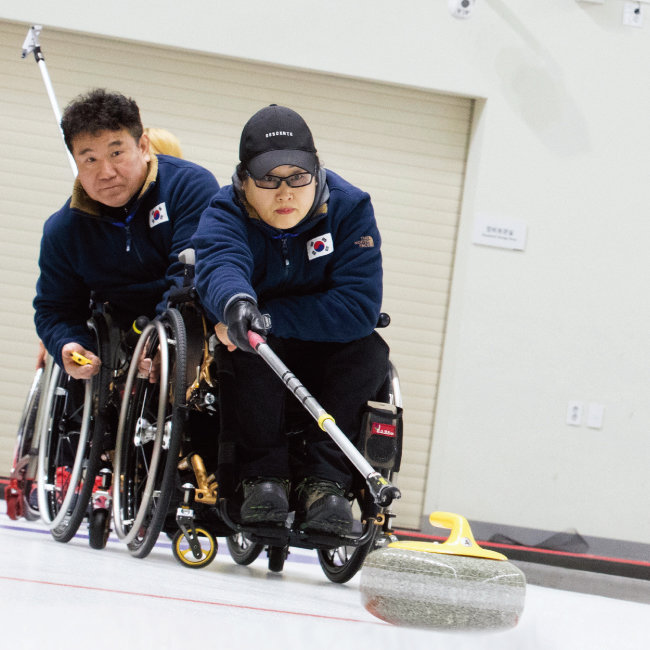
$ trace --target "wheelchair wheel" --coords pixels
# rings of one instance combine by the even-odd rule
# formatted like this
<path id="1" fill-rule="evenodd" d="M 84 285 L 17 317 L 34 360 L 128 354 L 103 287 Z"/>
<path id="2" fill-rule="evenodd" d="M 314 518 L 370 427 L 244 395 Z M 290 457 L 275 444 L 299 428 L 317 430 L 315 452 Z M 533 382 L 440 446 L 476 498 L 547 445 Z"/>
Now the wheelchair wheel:
<path id="1" fill-rule="evenodd" d="M 241 532 L 227 537 L 226 540 L 228 549 L 233 560 L 240 565 L 249 565 L 258 558 L 264 548 L 263 544 L 255 543 L 250 540 L 245 534 Z"/>
<path id="2" fill-rule="evenodd" d="M 61 542 L 67 542 L 74 536 L 85 514 L 94 479 L 93 466 L 96 472 L 98 457 L 90 459 L 88 454 L 91 434 L 92 380 L 81 382 L 71 378 L 57 366 L 52 369 L 44 399 L 44 412 L 39 450 L 38 494 L 39 512 L 54 538 Z"/>
<path id="3" fill-rule="evenodd" d="M 282 572 L 286 558 L 288 557 L 289 547 L 285 546 L 280 547 L 276 546 L 269 546 L 267 551 L 268 557 L 268 567 L 269 571 L 278 573 Z"/>
<path id="4" fill-rule="evenodd" d="M 149 323 L 142 333 L 134 351 L 125 385 L 119 419 L 114 460 L 114 476 L 113 513 L 116 535 L 126 543 L 133 557 L 144 558 L 150 553 L 165 523 L 174 492 L 183 421 L 183 407 L 185 403 L 185 329 L 181 315 L 176 309 L 170 309 L 158 320 Z M 160 369 L 157 383 L 150 383 L 149 378 L 138 377 L 138 361 L 143 351 L 148 358 L 160 357 Z"/>
<path id="5" fill-rule="evenodd" d="M 5 497 L 7 508 L 7 514 L 10 518 L 15 520 L 23 516 L 29 521 L 37 520 L 40 516 L 37 503 L 32 498 L 32 491 L 36 489 L 36 466 L 38 458 L 38 439 L 35 435 L 37 416 L 44 381 L 43 376 L 43 369 L 39 368 L 36 372 L 22 412 L 18 427 L 9 486 L 5 487 Z"/>
<path id="6" fill-rule="evenodd" d="M 89 516 L 89 544 L 91 548 L 100 550 L 106 547 L 110 531 L 110 514 L 108 510 L 104 508 L 97 508 L 92 511 Z"/>
<path id="7" fill-rule="evenodd" d="M 368 554 L 374 547 L 379 530 L 379 526 L 373 525 L 370 538 L 362 544 L 356 546 L 352 545 L 345 545 L 331 549 L 317 549 L 318 560 L 324 573 L 329 580 L 335 583 L 342 584 L 349 581 L 361 568 Z M 360 507 L 362 521 L 368 516 L 376 516 L 379 510 L 370 497 L 367 490 L 362 489 L 355 493 L 356 501 Z M 358 528 L 358 532 L 361 532 L 362 523 L 358 521 L 354 523 Z"/>
<path id="8" fill-rule="evenodd" d="M 361 568 L 368 555 L 375 547 L 381 526 L 373 525 L 372 537 L 364 544 L 357 546 L 343 546 L 333 549 L 318 549 L 317 553 L 320 565 L 327 578 L 331 581 L 337 583 L 344 583 L 350 580 Z M 402 408 L 402 400 L 398 372 L 390 360 L 387 376 L 378 396 L 379 400 Z M 367 513 L 362 518 L 379 514 L 380 510 L 369 497 L 367 490 L 363 489 L 355 494 L 362 513 Z M 389 480 L 393 480 L 393 470 L 382 469 L 381 474 Z"/>
<path id="9" fill-rule="evenodd" d="M 174 556 L 181 565 L 190 568 L 203 568 L 212 562 L 216 556 L 217 548 L 217 543 L 214 536 L 202 528 L 194 528 L 201 548 L 201 558 L 196 558 L 185 536 L 181 530 L 177 531 L 172 540 L 172 548 Z"/>
<path id="10" fill-rule="evenodd" d="M 39 419 L 38 501 L 40 514 L 55 540 L 67 543 L 76 533 L 87 512 L 89 502 L 99 468 L 103 442 L 107 424 L 105 406 L 109 400 L 111 370 L 103 366 L 98 374 L 89 380 L 82 381 L 73 379 L 48 358 L 49 377 L 43 395 L 42 413 Z M 109 334 L 109 325 L 103 314 L 94 314 L 88 324 L 93 334 L 100 358 L 108 358 Z"/>
<path id="11" fill-rule="evenodd" d="M 371 540 L 360 546 L 343 546 L 333 549 L 318 549 L 317 552 L 319 562 L 324 573 L 330 581 L 341 584 L 349 581 L 359 571 L 372 547 L 376 536 L 376 533 Z"/>

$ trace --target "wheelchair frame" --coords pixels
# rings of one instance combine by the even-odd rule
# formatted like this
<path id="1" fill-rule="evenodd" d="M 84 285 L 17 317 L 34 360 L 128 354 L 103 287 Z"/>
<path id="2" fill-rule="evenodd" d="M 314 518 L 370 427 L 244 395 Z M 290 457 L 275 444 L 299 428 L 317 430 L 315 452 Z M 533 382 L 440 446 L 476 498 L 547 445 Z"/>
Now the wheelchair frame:
<path id="1" fill-rule="evenodd" d="M 110 502 L 110 484 L 111 410 L 119 400 L 119 382 L 128 358 L 124 337 L 103 305 L 93 310 L 88 326 L 94 337 L 102 364 L 99 373 L 89 380 L 76 380 L 67 375 L 48 354 L 45 367 L 37 372 L 27 398 L 18 431 L 10 484 L 12 504 L 7 513 L 15 518 L 22 515 L 30 519 L 42 518 L 56 541 L 66 542 L 73 538 L 84 518 L 88 517 L 90 547 L 104 548 L 110 528 L 109 506 Z M 37 491 L 38 509 L 28 502 L 33 486 Z"/>
<path id="2" fill-rule="evenodd" d="M 211 370 L 214 359 L 208 340 L 215 336 L 208 333 L 207 322 L 191 282 L 193 263 L 185 261 L 187 285 L 171 300 L 167 312 L 143 331 L 134 352 L 125 385 L 115 445 L 113 511 L 115 531 L 135 557 L 146 558 L 163 530 L 171 537 L 174 556 L 184 566 L 197 569 L 206 566 L 215 558 L 217 547 L 216 537 L 225 536 L 230 553 L 236 564 L 250 564 L 267 548 L 269 571 L 280 572 L 291 546 L 317 550 L 319 562 L 330 581 L 344 583 L 354 576 L 371 550 L 393 539 L 391 503 L 379 506 L 367 487 L 354 488 L 347 497 L 359 503 L 362 519 L 360 529 L 347 536 L 316 534 L 290 528 L 242 526 L 233 517 L 233 498 L 221 496 L 216 474 L 208 474 L 202 458 L 187 447 L 184 427 L 189 411 L 212 409 L 219 404 L 219 383 Z M 188 339 L 182 310 L 189 305 L 200 314 L 203 327 L 202 351 L 195 379 L 188 380 L 187 357 L 198 343 Z M 138 360 L 143 350 L 152 358 L 158 349 L 161 362 L 160 374 L 156 386 L 138 375 Z M 391 362 L 385 398 L 401 409 L 401 395 L 397 373 Z M 393 470 L 381 470 L 377 474 L 389 481 L 393 479 Z"/>

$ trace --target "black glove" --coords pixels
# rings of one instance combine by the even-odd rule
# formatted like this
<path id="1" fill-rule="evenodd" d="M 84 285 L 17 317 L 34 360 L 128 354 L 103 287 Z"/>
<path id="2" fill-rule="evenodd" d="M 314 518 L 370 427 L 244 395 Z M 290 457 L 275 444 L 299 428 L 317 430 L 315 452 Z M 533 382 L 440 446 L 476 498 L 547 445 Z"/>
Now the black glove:
<path id="1" fill-rule="evenodd" d="M 262 315 L 256 304 L 246 299 L 238 300 L 229 305 L 224 315 L 228 329 L 228 337 L 232 343 L 242 350 L 249 352 L 255 352 L 248 342 L 248 331 L 253 331 L 265 337 L 268 333 L 270 329 L 270 325 L 268 316 Z"/>

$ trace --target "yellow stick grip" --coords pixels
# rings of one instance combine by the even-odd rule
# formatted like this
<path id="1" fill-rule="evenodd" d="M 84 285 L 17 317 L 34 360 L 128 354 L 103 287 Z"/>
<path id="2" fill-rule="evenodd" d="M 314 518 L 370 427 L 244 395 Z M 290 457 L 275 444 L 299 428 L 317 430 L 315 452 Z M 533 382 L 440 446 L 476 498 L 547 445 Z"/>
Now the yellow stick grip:
<path id="1" fill-rule="evenodd" d="M 325 421 L 330 420 L 334 423 L 335 422 L 334 417 L 327 413 L 324 413 L 318 417 L 318 425 L 322 430 L 326 430 L 325 429 L 324 425 Z"/>
<path id="2" fill-rule="evenodd" d="M 92 361 L 86 357 L 75 351 L 72 351 L 71 354 L 72 360 L 79 365 L 83 366 L 84 365 L 91 365 Z"/>

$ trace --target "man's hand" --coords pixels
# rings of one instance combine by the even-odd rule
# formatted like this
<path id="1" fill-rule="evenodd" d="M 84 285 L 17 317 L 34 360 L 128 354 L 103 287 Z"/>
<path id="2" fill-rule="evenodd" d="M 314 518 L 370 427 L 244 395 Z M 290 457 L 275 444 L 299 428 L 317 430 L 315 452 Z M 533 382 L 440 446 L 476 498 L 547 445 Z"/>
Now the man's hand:
<path id="1" fill-rule="evenodd" d="M 75 342 L 69 342 L 62 347 L 62 359 L 65 372 L 73 378 L 82 380 L 91 378 L 99 372 L 101 365 L 101 360 L 92 352 Z M 91 362 L 82 365 L 73 359 L 77 354 Z"/>
<path id="2" fill-rule="evenodd" d="M 233 352 L 238 347 L 232 343 L 228 337 L 227 330 L 227 326 L 223 323 L 219 322 L 214 326 L 216 336 L 222 344 L 226 345 L 229 352 Z"/>
<path id="3" fill-rule="evenodd" d="M 47 351 L 43 343 L 39 339 L 37 356 L 36 363 L 36 370 L 44 368 L 46 364 Z"/>
<path id="4" fill-rule="evenodd" d="M 227 334 L 230 341 L 239 348 L 247 352 L 255 353 L 253 349 L 250 345 L 248 339 L 248 332 L 253 331 L 265 337 L 269 331 L 267 320 L 261 313 L 256 304 L 248 300 L 239 300 L 232 303 L 228 308 L 225 314 L 225 318 L 227 323 Z"/>
<path id="5" fill-rule="evenodd" d="M 138 363 L 138 378 L 147 378 L 152 385 L 158 382 L 160 375 L 161 356 L 158 348 L 153 359 L 145 356 L 145 350 L 149 345 L 145 345 L 142 349 Z"/>

